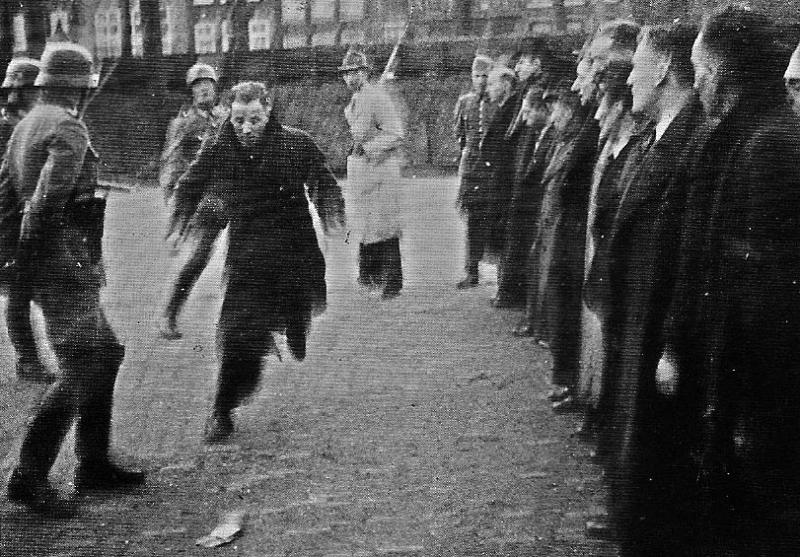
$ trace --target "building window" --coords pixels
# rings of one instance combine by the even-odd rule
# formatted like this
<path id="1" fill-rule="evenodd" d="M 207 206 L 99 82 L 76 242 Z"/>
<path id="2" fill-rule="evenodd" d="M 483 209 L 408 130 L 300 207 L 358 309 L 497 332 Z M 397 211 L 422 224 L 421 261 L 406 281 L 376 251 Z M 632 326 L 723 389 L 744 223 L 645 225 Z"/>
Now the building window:
<path id="1" fill-rule="evenodd" d="M 328 21 L 332 21 L 334 17 L 334 2 L 331 0 L 313 0 L 311 11 L 312 12 L 311 16 L 313 22 Z"/>
<path id="2" fill-rule="evenodd" d="M 193 5 L 196 6 L 208 5 L 212 5 L 214 4 L 214 0 L 193 0 Z"/>
<path id="3" fill-rule="evenodd" d="M 28 47 L 27 45 L 26 26 L 24 14 L 18 12 L 13 18 L 14 52 L 21 52 L 26 51 Z"/>
<path id="4" fill-rule="evenodd" d="M 341 0 L 340 5 L 340 20 L 346 22 L 360 21 L 364 19 L 364 10 L 365 4 L 364 0 Z"/>
<path id="5" fill-rule="evenodd" d="M 61 30 L 65 33 L 69 33 L 69 18 L 68 14 L 65 10 L 61 9 L 53 12 L 50 15 L 50 35 L 54 34 L 60 23 Z"/>
<path id="6" fill-rule="evenodd" d="M 272 24 L 271 19 L 263 15 L 257 15 L 250 20 L 248 25 L 249 37 L 249 50 L 266 50 L 270 48 L 271 40 L 271 34 Z"/>
<path id="7" fill-rule="evenodd" d="M 231 25 L 230 20 L 226 18 L 222 21 L 221 28 L 221 46 L 223 52 L 227 52 L 230 50 L 231 40 Z"/>
<path id="8" fill-rule="evenodd" d="M 135 0 L 131 4 L 131 50 L 133 56 L 143 56 L 143 37 L 141 19 L 140 4 L 139 0 Z"/>
<path id="9" fill-rule="evenodd" d="M 305 20 L 305 8 L 306 0 L 282 0 L 282 19 L 284 23 L 303 23 Z"/>
<path id="10" fill-rule="evenodd" d="M 195 50 L 197 54 L 216 53 L 216 21 L 207 20 L 196 23 L 194 28 L 195 36 Z"/>
<path id="11" fill-rule="evenodd" d="M 109 8 L 95 12 L 95 41 L 97 54 L 99 58 L 117 57 L 121 55 L 120 11 L 118 8 Z"/>

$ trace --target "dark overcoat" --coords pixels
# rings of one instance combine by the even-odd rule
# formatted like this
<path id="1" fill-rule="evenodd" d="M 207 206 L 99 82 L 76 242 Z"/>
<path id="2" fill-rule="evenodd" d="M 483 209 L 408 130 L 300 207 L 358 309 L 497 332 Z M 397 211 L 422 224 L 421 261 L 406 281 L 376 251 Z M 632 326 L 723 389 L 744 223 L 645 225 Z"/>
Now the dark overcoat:
<path id="1" fill-rule="evenodd" d="M 222 212 L 229 225 L 229 244 L 226 262 L 226 291 L 218 329 L 219 341 L 224 349 L 252 350 L 256 347 L 269 345 L 272 332 L 284 332 L 287 328 L 307 330 L 311 314 L 324 310 L 326 299 L 325 262 L 316 237 L 306 195 L 306 188 L 325 228 L 344 224 L 344 204 L 340 189 L 326 164 L 324 156 L 309 135 L 271 120 L 261 141 L 251 149 L 245 149 L 237 139 L 230 120 L 225 123 L 216 137 L 205 144 L 188 170 L 180 179 L 176 191 L 175 219 L 185 222 L 190 220 L 204 194 L 212 193 L 222 200 Z"/>
<path id="2" fill-rule="evenodd" d="M 544 192 L 541 215 L 534 248 L 538 257 L 538 281 L 534 314 L 547 323 L 548 333 L 546 340 L 553 340 L 554 362 L 571 361 L 564 366 L 572 368 L 566 371 L 559 363 L 555 363 L 555 374 L 567 373 L 570 378 L 554 377 L 555 381 L 573 379 L 570 374 L 577 373 L 580 329 L 581 295 L 584 272 L 584 256 L 589 197 L 593 167 L 596 155 L 599 128 L 590 108 L 584 108 L 574 119 L 574 126 L 565 134 L 555 140 L 551 158 L 542 178 Z"/>
<path id="3" fill-rule="evenodd" d="M 679 396 L 695 404 L 692 415 L 697 425 L 697 453 L 709 516 L 728 524 L 721 514 L 730 511 L 739 520 L 737 534 L 758 532 L 760 543 L 785 543 L 787 534 L 794 536 L 795 550 L 798 543 L 796 518 L 800 509 L 800 443 L 800 286 L 800 165 L 800 119 L 786 106 L 760 97 L 744 99 L 708 134 L 708 139 L 693 161 L 695 172 L 705 180 L 693 181 L 687 204 L 675 290 L 666 323 L 667 352 L 675 355 L 681 374 Z"/>
<path id="4" fill-rule="evenodd" d="M 662 522 L 676 514 L 675 501 L 669 494 L 680 492 L 677 486 L 688 478 L 685 439 L 685 424 L 681 424 L 677 407 L 658 394 L 655 381 L 657 365 L 663 351 L 662 327 L 673 290 L 688 176 L 688 153 L 697 125 L 703 121 L 702 107 L 693 99 L 676 117 L 661 137 L 640 158 L 632 153 L 620 179 L 621 198 L 604 242 L 599 242 L 590 273 L 595 308 L 602 320 L 606 354 L 602 392 L 603 427 L 600 438 L 601 452 L 606 458 L 611 500 L 611 512 L 619 527 L 628 530 L 645 515 L 649 522 Z M 654 130 L 650 127 L 632 148 L 633 152 L 648 147 Z M 653 520 L 659 509 L 668 509 L 657 520 Z M 644 536 L 654 543 L 663 536 Z"/>
<path id="5" fill-rule="evenodd" d="M 511 138 L 514 150 L 512 182 L 512 190 L 507 209 L 507 213 L 504 249 L 498 279 L 498 300 L 514 305 L 523 305 L 525 300 L 526 280 L 525 272 L 527 257 L 536 234 L 544 190 L 541 179 L 544 169 L 544 164 L 551 134 L 542 138 L 542 125 L 527 126 L 523 122 Z"/>

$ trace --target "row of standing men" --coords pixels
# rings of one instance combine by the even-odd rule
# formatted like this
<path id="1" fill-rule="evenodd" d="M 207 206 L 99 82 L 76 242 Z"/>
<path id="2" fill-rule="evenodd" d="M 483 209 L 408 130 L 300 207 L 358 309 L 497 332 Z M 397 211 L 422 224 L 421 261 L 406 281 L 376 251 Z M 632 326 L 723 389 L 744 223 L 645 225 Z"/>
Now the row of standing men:
<path id="1" fill-rule="evenodd" d="M 583 411 L 583 425 L 575 434 L 595 446 L 590 455 L 603 466 L 608 492 L 608 514 L 587 522 L 588 534 L 617 538 L 623 555 L 796 555 L 800 548 L 800 442 L 800 254 L 800 168 L 795 164 L 800 151 L 800 88 L 800 46 L 790 58 L 780 30 L 756 10 L 731 5 L 709 15 L 699 29 L 682 21 L 642 28 L 629 21 L 613 21 L 602 26 L 580 51 L 574 82 L 525 78 L 511 95 L 512 71 L 479 56 L 473 66 L 473 90 L 460 98 L 456 111 L 456 131 L 462 145 L 460 202 L 467 219 L 466 277 L 457 287 L 468 288 L 479 282 L 477 261 L 487 252 L 499 255 L 497 307 L 524 307 L 526 316 L 515 334 L 538 338 L 551 349 L 553 365 L 551 400 L 555 411 Z M 488 99 L 482 88 L 488 75 Z"/>

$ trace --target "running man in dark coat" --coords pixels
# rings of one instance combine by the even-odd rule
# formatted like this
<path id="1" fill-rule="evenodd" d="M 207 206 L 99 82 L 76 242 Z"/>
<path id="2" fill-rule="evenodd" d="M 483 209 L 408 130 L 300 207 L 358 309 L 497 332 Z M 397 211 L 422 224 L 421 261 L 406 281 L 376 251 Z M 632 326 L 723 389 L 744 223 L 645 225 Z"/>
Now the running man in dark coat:
<path id="1" fill-rule="evenodd" d="M 16 373 L 18 378 L 38 382 L 51 382 L 56 379 L 45 367 L 39 357 L 31 323 L 30 300 L 30 285 L 23 285 L 16 281 L 9 281 L 6 320 L 9 338 L 17 354 Z M 0 121 L 0 148 L 4 152 L 15 126 L 32 108 L 36 100 L 37 91 L 33 84 L 39 72 L 39 62 L 32 58 L 13 58 L 8 66 L 2 88 L 7 94 L 7 100 Z M 17 198 L 10 183 L 0 184 L 3 211 L 9 211 L 7 223 L 10 227 L 5 231 L 13 236 L 19 232 L 19 221 L 12 215 L 18 215 Z M 4 253 L 0 265 L 4 265 L 13 258 L 13 252 Z"/>
<path id="2" fill-rule="evenodd" d="M 87 129 L 78 116 L 78 108 L 91 87 L 97 86 L 90 53 L 80 45 L 56 42 L 47 44 L 35 84 L 43 88 L 41 100 L 16 127 L 10 141 L 2 174 L 7 174 L 24 210 L 15 263 L 16 280 L 31 283 L 33 299 L 43 311 L 47 333 L 62 373 L 46 393 L 30 422 L 21 446 L 19 460 L 8 483 L 8 498 L 37 511 L 64 516 L 74 510 L 48 482 L 48 475 L 69 429 L 76 423 L 75 450 L 78 462 L 74 486 L 79 493 L 143 484 L 144 472 L 124 469 L 110 461 L 111 421 L 115 383 L 125 350 L 106 319 L 99 296 L 104 281 L 101 248 L 105 200 L 97 184 L 98 158 L 91 145 Z"/>
<path id="3" fill-rule="evenodd" d="M 669 386 L 689 423 L 684 432 L 688 442 L 694 441 L 703 497 L 694 534 L 705 534 L 705 540 L 715 546 L 725 542 L 743 555 L 796 555 L 800 546 L 800 443 L 800 302 L 800 165 L 800 121 L 787 104 L 782 79 L 787 55 L 777 43 L 778 31 L 767 17 L 750 8 L 732 6 L 709 17 L 695 42 L 692 54 L 696 88 L 710 129 L 706 143 L 692 152 L 691 169 L 700 179 L 690 181 L 673 302 L 667 317 L 665 347 L 657 370 L 662 384 Z"/>
<path id="4" fill-rule="evenodd" d="M 189 225 L 199 202 L 212 190 L 221 201 L 220 214 L 224 214 L 229 228 L 225 293 L 218 325 L 218 355 L 220 363 L 217 391 L 212 412 L 206 426 L 206 442 L 223 442 L 233 431 L 231 412 L 253 393 L 258 384 L 263 356 L 276 349 L 273 333 L 285 334 L 291 354 L 300 361 L 305 358 L 307 336 L 312 315 L 323 311 L 326 303 L 325 261 L 317 241 L 308 204 L 308 197 L 313 202 L 326 232 L 344 226 L 344 204 L 339 187 L 318 147 L 305 132 L 281 125 L 274 111 L 272 95 L 262 83 L 244 82 L 233 87 L 231 115 L 215 138 L 205 145 L 177 186 L 174 225 L 183 230 Z"/>

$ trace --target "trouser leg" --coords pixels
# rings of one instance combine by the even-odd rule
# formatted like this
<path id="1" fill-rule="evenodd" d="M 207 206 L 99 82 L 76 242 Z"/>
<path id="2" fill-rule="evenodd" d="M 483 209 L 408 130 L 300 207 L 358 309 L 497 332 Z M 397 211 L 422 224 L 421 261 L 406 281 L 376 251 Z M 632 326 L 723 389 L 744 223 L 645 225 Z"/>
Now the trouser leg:
<path id="1" fill-rule="evenodd" d="M 31 323 L 31 312 L 30 303 L 32 295 L 29 287 L 12 283 L 9 286 L 8 301 L 6 315 L 6 319 L 9 338 L 21 362 L 33 362 L 38 361 L 38 353 Z"/>
<path id="2" fill-rule="evenodd" d="M 192 288 L 199 278 L 209 261 L 213 251 L 214 244 L 221 230 L 215 227 L 201 229 L 196 245 L 190 257 L 184 265 L 179 274 L 173 287 L 172 292 L 165 311 L 165 316 L 174 320 L 187 300 Z"/>
<path id="3" fill-rule="evenodd" d="M 390 293 L 398 293 L 402 289 L 403 283 L 402 263 L 399 238 L 392 238 L 383 242 L 383 271 L 386 287 L 385 292 Z"/>
<path id="4" fill-rule="evenodd" d="M 76 454 L 80 463 L 85 466 L 102 465 L 107 463 L 110 444 L 113 397 L 115 384 L 118 372 L 124 357 L 124 347 L 117 342 L 109 328 L 106 335 L 107 340 L 93 358 L 94 367 L 91 374 L 86 376 L 92 380 L 86 383 L 84 388 L 80 394 L 78 406 L 78 419 L 76 433 Z"/>
<path id="5" fill-rule="evenodd" d="M 378 263 L 375 244 L 367 244 L 361 243 L 359 246 L 359 277 L 358 282 L 363 285 L 372 285 L 380 278 L 375 270 Z"/>
<path id="6" fill-rule="evenodd" d="M 478 265 L 483 256 L 487 237 L 485 220 L 481 212 L 476 210 L 468 212 L 467 223 L 466 252 L 465 271 L 468 277 L 477 279 L 478 275 Z"/>
<path id="7" fill-rule="evenodd" d="M 218 350 L 220 362 L 214 406 L 215 412 L 226 413 L 239 406 L 248 397 L 254 393 L 260 380 L 262 360 L 274 345 L 272 334 L 265 325 L 270 309 L 261 307 L 257 302 L 261 296 L 256 291 L 239 288 L 229 283 L 220 314 L 218 330 Z"/>
<path id="8" fill-rule="evenodd" d="M 62 374 L 47 392 L 29 423 L 20 451 L 18 470 L 27 477 L 41 479 L 46 478 L 57 456 L 64 438 L 71 427 L 77 409 L 75 373 L 79 373 L 77 368 L 86 364 L 75 357 L 68 366 L 62 366 Z"/>
<path id="9" fill-rule="evenodd" d="M 558 289 L 558 306 L 555 318 L 556 322 L 553 329 L 553 337 L 551 343 L 551 349 L 553 360 L 553 384 L 575 388 L 578 382 L 579 373 L 581 327 L 581 283 L 576 277 L 569 277 L 560 283 Z"/>

